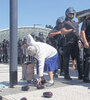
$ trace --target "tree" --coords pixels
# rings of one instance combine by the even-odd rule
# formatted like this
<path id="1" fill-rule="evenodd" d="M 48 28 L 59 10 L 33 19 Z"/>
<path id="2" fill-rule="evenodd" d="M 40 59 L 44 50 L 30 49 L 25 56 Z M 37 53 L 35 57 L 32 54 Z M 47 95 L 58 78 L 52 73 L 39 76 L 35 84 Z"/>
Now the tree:
<path id="1" fill-rule="evenodd" d="M 49 28 L 52 29 L 53 28 L 52 25 L 46 25 L 45 28 Z"/>

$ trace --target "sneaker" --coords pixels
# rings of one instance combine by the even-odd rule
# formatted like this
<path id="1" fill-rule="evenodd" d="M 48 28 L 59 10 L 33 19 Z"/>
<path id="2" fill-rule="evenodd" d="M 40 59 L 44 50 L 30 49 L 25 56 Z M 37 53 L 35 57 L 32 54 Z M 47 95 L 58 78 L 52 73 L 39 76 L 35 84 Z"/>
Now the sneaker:
<path id="1" fill-rule="evenodd" d="M 44 84 L 48 87 L 53 86 L 54 85 L 54 81 L 53 83 L 47 82 L 49 83 Z"/>

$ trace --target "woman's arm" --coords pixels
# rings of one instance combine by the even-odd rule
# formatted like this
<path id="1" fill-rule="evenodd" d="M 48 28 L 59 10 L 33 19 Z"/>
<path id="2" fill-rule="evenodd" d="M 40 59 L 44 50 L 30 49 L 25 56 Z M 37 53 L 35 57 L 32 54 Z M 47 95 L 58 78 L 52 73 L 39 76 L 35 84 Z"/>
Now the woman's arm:
<path id="1" fill-rule="evenodd" d="M 41 84 L 41 81 L 43 77 L 44 65 L 45 59 L 39 57 L 38 61 L 39 65 L 38 69 L 39 71 L 38 81 L 37 84 Z"/>

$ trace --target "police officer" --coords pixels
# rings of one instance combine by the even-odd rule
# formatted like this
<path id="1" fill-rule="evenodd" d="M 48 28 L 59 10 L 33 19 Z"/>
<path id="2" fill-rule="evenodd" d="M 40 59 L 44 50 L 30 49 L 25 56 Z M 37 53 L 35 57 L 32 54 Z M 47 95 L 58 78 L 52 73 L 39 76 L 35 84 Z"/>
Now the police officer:
<path id="1" fill-rule="evenodd" d="M 42 42 L 46 42 L 44 37 L 43 32 L 39 32 L 39 34 L 38 41 Z"/>
<path id="2" fill-rule="evenodd" d="M 52 44 L 51 45 L 55 47 L 56 48 L 57 48 L 58 42 L 58 37 L 62 35 L 60 34 L 61 32 L 62 31 L 60 31 L 63 25 L 64 20 L 63 17 L 61 17 L 57 19 L 56 22 L 56 26 L 50 31 L 48 36 L 51 41 Z M 60 33 L 59 33 L 59 32 L 60 32 Z"/>
<path id="3" fill-rule="evenodd" d="M 63 34 L 69 33 L 67 33 L 72 31 L 72 29 L 69 30 L 64 29 L 62 30 L 64 19 L 63 17 L 60 17 L 56 20 L 56 26 L 50 32 L 48 36 L 51 42 L 50 44 L 58 50 L 58 53 L 59 53 L 59 58 L 60 58 L 60 69 L 61 69 L 61 72 L 60 73 L 63 73 Z M 54 71 L 54 75 L 55 77 L 58 77 L 58 73 L 57 72 L 59 72 L 57 70 L 56 71 Z M 61 30 L 62 30 L 62 31 Z"/>
<path id="4" fill-rule="evenodd" d="M 73 31 L 65 35 L 64 42 L 65 40 L 64 45 L 64 55 L 63 53 L 64 59 L 64 78 L 70 80 L 72 79 L 69 74 L 69 61 L 71 53 L 73 52 L 75 58 L 77 63 L 78 73 L 78 79 L 82 79 L 82 68 L 80 62 L 79 49 L 78 45 L 79 35 L 78 27 L 78 23 L 77 23 L 74 21 L 73 20 L 75 14 L 75 10 L 73 8 L 69 7 L 68 10 L 67 8 L 65 14 L 66 16 L 64 24 L 64 28 L 69 29 L 73 29 Z"/>
<path id="5" fill-rule="evenodd" d="M 90 82 L 89 78 L 90 64 L 90 16 L 87 16 L 89 17 L 85 19 L 82 25 L 81 30 L 81 34 L 84 44 L 84 55 L 85 53 L 84 58 L 84 76 L 83 81 L 86 82 Z"/>
<path id="6" fill-rule="evenodd" d="M 2 43 L 0 43 L 0 64 L 2 62 L 3 52 L 2 47 Z"/>
<path id="7" fill-rule="evenodd" d="M 63 38 L 63 36 L 59 34 L 56 34 L 56 32 L 60 31 L 63 25 L 64 20 L 63 17 L 61 17 L 56 20 L 56 26 L 52 29 L 52 31 L 49 33 L 48 37 L 52 37 L 50 39 L 51 40 L 51 45 L 54 47 L 59 51 L 59 49 L 60 47 L 58 47 L 58 44 L 60 41 L 59 41 L 59 38 L 61 40 L 61 38 Z M 58 70 L 54 71 L 54 75 L 55 77 L 58 77 Z M 60 52 L 58 52 L 59 53 L 59 58 L 61 58 Z M 62 72 L 63 72 L 63 65 L 62 65 Z M 59 60 L 64 61 L 62 59 Z M 62 63 L 62 62 L 59 62 Z M 59 46 L 60 46 L 60 45 Z M 59 66 L 58 66 L 59 67 Z"/>
<path id="8" fill-rule="evenodd" d="M 3 41 L 2 47 L 3 49 L 3 62 L 6 63 L 8 62 L 8 58 L 7 51 L 7 42 L 5 38 Z"/>

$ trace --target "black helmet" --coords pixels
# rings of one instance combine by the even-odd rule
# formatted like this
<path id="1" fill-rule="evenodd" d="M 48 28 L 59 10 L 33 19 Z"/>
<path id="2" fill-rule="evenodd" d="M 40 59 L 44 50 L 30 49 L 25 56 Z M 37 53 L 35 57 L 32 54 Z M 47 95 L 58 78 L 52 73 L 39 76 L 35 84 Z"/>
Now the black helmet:
<path id="1" fill-rule="evenodd" d="M 63 17 L 59 17 L 56 21 L 56 25 L 62 24 L 64 22 L 64 18 Z"/>
<path id="2" fill-rule="evenodd" d="M 39 36 L 43 36 L 43 32 L 39 32 Z"/>
<path id="3" fill-rule="evenodd" d="M 68 8 L 68 10 L 67 8 L 65 14 L 66 16 L 71 13 L 74 14 L 75 14 L 75 10 L 71 7 Z"/>

